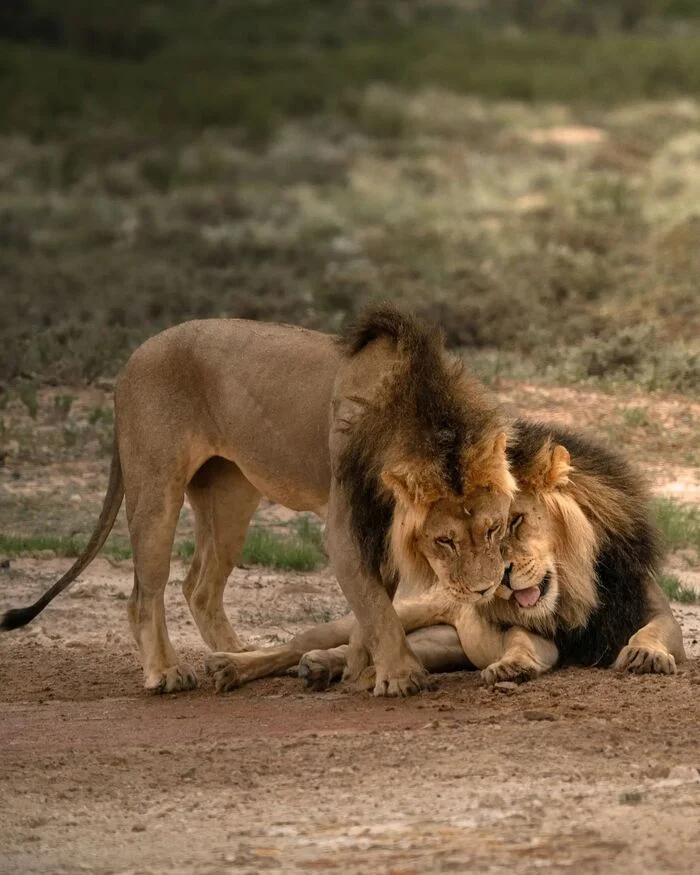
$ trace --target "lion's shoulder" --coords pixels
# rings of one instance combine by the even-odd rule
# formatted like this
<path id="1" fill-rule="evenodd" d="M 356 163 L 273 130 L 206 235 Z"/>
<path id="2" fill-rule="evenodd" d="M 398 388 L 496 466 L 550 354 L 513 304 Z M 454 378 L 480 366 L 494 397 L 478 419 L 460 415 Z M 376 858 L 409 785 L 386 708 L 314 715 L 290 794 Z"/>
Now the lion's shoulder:
<path id="1" fill-rule="evenodd" d="M 559 625 L 556 636 L 562 659 L 580 664 L 608 665 L 612 663 L 631 635 L 647 622 L 647 581 L 658 573 L 662 554 L 658 530 L 652 518 L 649 492 L 643 477 L 622 454 L 590 438 L 555 426 L 552 430 L 553 440 L 566 447 L 570 455 L 572 468 L 566 492 L 590 522 L 594 536 L 594 581 L 598 603 L 582 627 L 572 629 Z"/>

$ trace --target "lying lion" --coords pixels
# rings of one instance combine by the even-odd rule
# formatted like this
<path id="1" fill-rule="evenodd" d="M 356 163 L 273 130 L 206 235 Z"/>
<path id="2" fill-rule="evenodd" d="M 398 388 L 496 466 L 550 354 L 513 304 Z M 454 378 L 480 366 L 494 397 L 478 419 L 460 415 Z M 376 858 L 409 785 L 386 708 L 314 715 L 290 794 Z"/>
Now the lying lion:
<path id="1" fill-rule="evenodd" d="M 633 672 L 675 673 L 677 663 L 685 659 L 681 631 L 665 596 L 654 579 L 659 569 L 660 555 L 656 530 L 650 521 L 648 497 L 640 481 L 624 459 L 571 432 L 554 426 L 519 420 L 515 426 L 509 453 L 513 472 L 521 488 L 511 506 L 509 528 L 501 546 L 507 566 L 495 599 L 467 604 L 448 596 L 438 584 L 425 598 L 395 603 L 413 650 L 430 672 L 477 667 L 488 684 L 504 680 L 533 678 L 560 663 L 608 666 Z M 310 629 L 282 646 L 238 654 L 214 653 L 206 663 L 220 692 L 247 682 L 300 664 L 300 674 L 309 688 L 322 689 L 346 670 L 346 643 L 353 629 L 352 616 Z M 352 678 L 364 686 L 372 671 L 366 671 Z"/>
<path id="2" fill-rule="evenodd" d="M 488 600 L 500 583 L 505 565 L 500 550 L 514 485 L 506 460 L 504 419 L 499 407 L 444 349 L 439 333 L 387 305 L 369 310 L 343 339 L 291 327 L 238 320 L 212 320 L 187 322 L 151 338 L 133 353 L 117 385 L 115 397 L 115 441 L 108 488 L 96 530 L 72 568 L 32 606 L 6 613 L 1 626 L 8 630 L 28 623 L 90 563 L 106 540 L 124 496 L 135 567 L 134 586 L 128 605 L 130 624 L 140 651 L 147 690 L 172 692 L 196 686 L 194 669 L 179 660 L 169 640 L 165 619 L 164 597 L 175 530 L 185 493 L 194 508 L 196 551 L 183 590 L 204 641 L 215 651 L 239 652 L 244 648 L 223 611 L 223 590 L 240 555 L 252 515 L 262 495 L 293 510 L 312 511 L 326 519 L 326 539 L 332 567 L 358 621 L 352 659 L 357 672 L 372 659 L 376 668 L 376 695 L 415 693 L 425 682 L 425 670 L 408 646 L 391 600 L 400 575 L 428 588 L 438 581 L 458 602 Z"/>

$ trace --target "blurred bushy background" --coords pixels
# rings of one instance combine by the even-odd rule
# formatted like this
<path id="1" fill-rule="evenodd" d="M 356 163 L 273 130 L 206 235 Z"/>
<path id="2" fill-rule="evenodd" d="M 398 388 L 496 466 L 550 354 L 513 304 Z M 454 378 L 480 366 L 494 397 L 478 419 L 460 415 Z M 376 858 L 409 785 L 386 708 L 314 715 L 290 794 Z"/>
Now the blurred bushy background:
<path id="1" fill-rule="evenodd" d="M 82 0 L 3 0 L 0 9 L 0 384 L 80 384 L 114 374 L 137 343 L 161 328 L 185 319 L 223 315 L 285 321 L 335 331 L 369 298 L 394 298 L 441 322 L 453 347 L 464 347 L 483 376 L 636 384 L 700 395 L 700 3 L 692 0 L 460 0 L 449 2 L 294 0 L 125 0 L 111 4 Z"/>

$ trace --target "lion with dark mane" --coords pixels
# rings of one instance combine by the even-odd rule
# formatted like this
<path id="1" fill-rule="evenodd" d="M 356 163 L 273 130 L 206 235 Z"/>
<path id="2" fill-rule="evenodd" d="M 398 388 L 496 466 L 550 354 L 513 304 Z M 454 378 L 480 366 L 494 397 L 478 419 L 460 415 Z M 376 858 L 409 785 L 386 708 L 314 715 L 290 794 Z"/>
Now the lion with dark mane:
<path id="1" fill-rule="evenodd" d="M 677 663 L 685 659 L 681 630 L 657 581 L 661 556 L 657 531 L 650 518 L 649 497 L 639 477 L 622 457 L 569 430 L 556 426 L 520 420 L 515 425 L 509 450 L 511 469 L 520 487 L 510 510 L 508 531 L 500 546 L 507 566 L 494 599 L 474 604 L 459 603 L 438 585 L 421 598 L 396 601 L 396 607 L 414 651 L 431 672 L 478 667 L 486 683 L 533 678 L 559 664 L 610 666 L 636 673 L 675 673 Z M 240 683 L 294 666 L 301 658 L 300 673 L 308 687 L 321 689 L 344 672 L 364 686 L 373 673 L 348 671 L 345 642 L 351 634 L 353 619 L 349 617 L 309 629 L 283 646 L 237 655 L 234 666 Z"/>
<path id="2" fill-rule="evenodd" d="M 238 559 L 252 515 L 262 495 L 291 509 L 312 511 L 325 518 L 327 546 L 335 574 L 359 622 L 349 658 L 357 674 L 371 659 L 376 670 L 375 691 L 379 696 L 415 693 L 425 682 L 425 670 L 410 648 L 391 601 L 400 576 L 426 589 L 438 583 L 459 604 L 486 601 L 500 584 L 505 566 L 500 549 L 514 487 L 506 456 L 506 422 L 499 407 L 466 372 L 462 363 L 445 351 L 439 332 L 387 305 L 368 310 L 342 339 L 296 328 L 237 320 L 208 320 L 185 323 L 154 336 L 133 353 L 118 382 L 115 397 L 115 440 L 108 490 L 96 530 L 71 569 L 32 606 L 6 613 L 1 626 L 8 630 L 28 623 L 91 562 L 108 536 L 124 496 L 134 559 L 134 586 L 128 605 L 129 621 L 141 654 L 146 688 L 160 693 L 189 689 L 198 682 L 192 667 L 179 660 L 169 640 L 165 619 L 164 598 L 177 519 L 186 493 L 195 516 L 195 554 L 182 589 L 205 642 L 220 653 L 214 670 L 220 690 L 230 686 L 231 660 L 244 648 L 223 611 L 223 590 Z"/>

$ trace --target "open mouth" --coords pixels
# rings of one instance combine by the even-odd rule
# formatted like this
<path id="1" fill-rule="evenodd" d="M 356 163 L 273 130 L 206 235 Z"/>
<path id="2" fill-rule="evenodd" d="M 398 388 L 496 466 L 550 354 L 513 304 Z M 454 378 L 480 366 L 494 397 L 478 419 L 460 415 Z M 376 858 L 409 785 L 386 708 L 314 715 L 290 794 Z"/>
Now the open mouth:
<path id="1" fill-rule="evenodd" d="M 546 594 L 550 588 L 551 580 L 550 572 L 547 572 L 539 585 L 521 589 L 513 590 L 513 597 L 520 607 L 527 608 L 534 607 Z M 508 571 L 503 580 L 503 584 L 512 590 L 510 582 L 510 575 Z"/>

